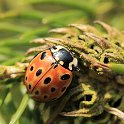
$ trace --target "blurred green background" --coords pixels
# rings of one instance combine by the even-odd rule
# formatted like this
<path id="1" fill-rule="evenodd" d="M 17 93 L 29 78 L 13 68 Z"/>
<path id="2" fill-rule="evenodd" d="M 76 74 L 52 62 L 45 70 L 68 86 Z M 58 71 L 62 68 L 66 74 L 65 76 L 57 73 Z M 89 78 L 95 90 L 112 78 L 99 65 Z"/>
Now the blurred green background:
<path id="1" fill-rule="evenodd" d="M 22 0 L 0 0 L 0 63 L 3 64 L 9 65 L 13 64 L 16 60 L 20 60 L 24 55 L 24 53 L 27 49 L 33 45 L 34 47 L 34 44 L 30 44 L 29 42 L 33 39 L 39 37 L 44 37 L 48 36 L 48 30 L 52 28 L 60 27 L 65 26 L 70 23 L 76 23 L 89 24 L 93 23 L 94 20 L 100 20 L 105 22 L 121 30 L 123 30 L 124 24 L 124 15 L 123 17 L 124 9 L 124 1 L 122 0 L 75 0 Z"/>
<path id="2" fill-rule="evenodd" d="M 5 65 L 12 65 L 16 62 L 22 60 L 27 49 L 37 45 L 29 42 L 34 39 L 40 37 L 48 37 L 48 30 L 53 28 L 65 26 L 71 23 L 93 24 L 93 21 L 100 20 L 105 22 L 121 30 L 124 30 L 124 0 L 0 0 L 0 64 Z M 3 97 L 0 97 L 0 124 L 8 124 L 10 119 L 12 115 L 16 110 L 21 100 L 23 95 L 22 90 L 24 85 L 19 85 L 20 80 L 9 80 L 5 85 L 1 80 L 0 91 L 0 95 Z M 20 121 L 20 124 L 37 124 L 41 121 L 38 116 L 39 111 L 31 110 L 32 101 L 30 106 L 24 114 Z M 11 81 L 14 85 L 8 85 Z M 4 104 L 2 104 L 3 102 L 4 100 Z"/>

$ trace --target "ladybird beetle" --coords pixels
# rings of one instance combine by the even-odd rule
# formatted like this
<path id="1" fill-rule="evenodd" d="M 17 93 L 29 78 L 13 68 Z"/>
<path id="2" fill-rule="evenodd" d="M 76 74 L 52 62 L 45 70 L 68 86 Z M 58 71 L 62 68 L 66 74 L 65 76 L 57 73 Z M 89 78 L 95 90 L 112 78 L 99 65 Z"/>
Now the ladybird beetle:
<path id="1" fill-rule="evenodd" d="M 77 65 L 78 63 L 77 59 L 74 57 L 72 53 L 64 47 L 62 46 L 54 46 L 41 52 L 36 55 L 30 63 L 27 69 L 25 76 L 25 83 L 27 90 L 27 91 L 30 95 L 35 101 L 44 102 L 46 102 L 57 99 L 58 98 L 64 94 L 62 93 L 64 93 L 71 82 L 72 80 L 72 71 L 78 69 Z"/>

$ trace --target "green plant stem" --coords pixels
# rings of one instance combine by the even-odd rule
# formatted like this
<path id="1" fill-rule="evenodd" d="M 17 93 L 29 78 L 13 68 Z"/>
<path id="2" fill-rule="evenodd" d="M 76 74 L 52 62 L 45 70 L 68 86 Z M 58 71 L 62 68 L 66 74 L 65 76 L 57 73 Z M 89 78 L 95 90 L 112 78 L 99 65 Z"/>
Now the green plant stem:
<path id="1" fill-rule="evenodd" d="M 110 69 L 115 72 L 117 73 L 124 74 L 124 64 L 116 64 L 113 63 L 109 64 Z"/>
<path id="2" fill-rule="evenodd" d="M 10 23 L 6 22 L 4 22 L 2 23 L 1 21 L 0 26 L 0 30 L 6 30 L 7 31 L 19 33 L 24 33 L 22 32 L 31 30 L 31 28 L 28 28 L 24 26 L 21 26 Z"/>
<path id="3" fill-rule="evenodd" d="M 29 98 L 28 94 L 25 94 L 16 112 L 12 117 L 9 123 L 10 124 L 16 124 L 16 123 L 19 119 L 23 113 L 27 106 L 29 99 Z"/>
<path id="4" fill-rule="evenodd" d="M 0 110 L 2 106 L 3 105 L 7 95 L 8 95 L 8 94 L 10 90 L 10 86 L 8 87 L 3 89 L 2 93 L 0 93 Z"/>

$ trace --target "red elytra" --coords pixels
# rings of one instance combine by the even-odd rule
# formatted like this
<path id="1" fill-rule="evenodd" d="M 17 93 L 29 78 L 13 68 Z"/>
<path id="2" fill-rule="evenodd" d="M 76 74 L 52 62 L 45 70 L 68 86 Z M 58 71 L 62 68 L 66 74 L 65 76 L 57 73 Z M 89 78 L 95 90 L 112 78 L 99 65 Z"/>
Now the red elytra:
<path id="1" fill-rule="evenodd" d="M 30 63 L 27 69 L 25 76 L 25 83 L 27 90 L 27 91 L 34 100 L 41 102 L 46 102 L 57 99 L 57 98 L 61 97 L 66 90 L 66 89 L 70 84 L 72 80 L 72 72 L 68 69 L 64 68 L 62 65 L 58 64 L 56 64 L 56 60 L 55 59 L 52 55 L 52 52 L 48 49 L 38 54 Z"/>

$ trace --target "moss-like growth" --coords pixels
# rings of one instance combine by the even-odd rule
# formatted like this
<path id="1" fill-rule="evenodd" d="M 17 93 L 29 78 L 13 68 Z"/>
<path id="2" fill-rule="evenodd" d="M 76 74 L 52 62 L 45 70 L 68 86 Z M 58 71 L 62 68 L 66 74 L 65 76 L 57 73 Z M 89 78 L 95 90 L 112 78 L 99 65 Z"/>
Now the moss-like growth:
<path id="1" fill-rule="evenodd" d="M 41 120 L 47 124 L 53 123 L 54 119 L 57 117 L 56 123 L 60 123 L 61 118 L 65 116 L 80 117 L 81 121 L 87 123 L 90 121 L 92 122 L 92 118 L 99 116 L 105 117 L 98 121 L 104 121 L 104 123 L 111 122 L 115 123 L 118 119 L 116 118 L 114 121 L 110 119 L 109 120 L 110 116 L 105 116 L 105 111 L 112 114 L 116 115 L 121 118 L 119 121 L 124 120 L 124 113 L 120 112 L 124 110 L 123 99 L 123 95 L 124 87 L 123 89 L 124 79 L 123 69 L 124 57 L 124 38 L 123 33 L 112 27 L 100 21 L 96 21 L 94 22 L 102 26 L 105 31 L 103 32 L 100 31 L 94 26 L 78 24 L 71 24 L 66 27 L 62 28 L 54 29 L 50 30 L 50 37 L 34 39 L 33 42 L 36 43 L 40 43 L 40 46 L 31 48 L 27 51 L 25 59 L 24 58 L 22 62 L 18 63 L 14 66 L 0 66 L 1 73 L 0 78 L 6 81 L 11 79 L 14 80 L 20 79 L 23 82 L 24 73 L 29 63 L 33 56 L 32 53 L 36 53 L 49 47 L 55 45 L 62 45 L 69 49 L 78 58 L 80 71 L 76 73 L 74 73 L 74 77 L 72 83 L 65 93 L 61 98 L 57 100 L 52 102 L 46 103 L 44 107 L 43 106 L 38 109 L 41 111 Z M 70 122 L 70 117 L 65 120 Z M 83 117 L 89 117 L 88 121 Z M 72 120 L 75 121 L 75 118 Z M 18 109 L 17 114 L 19 110 Z M 110 63 L 115 63 L 113 64 Z M 13 119 L 11 122 L 12 123 Z"/>

